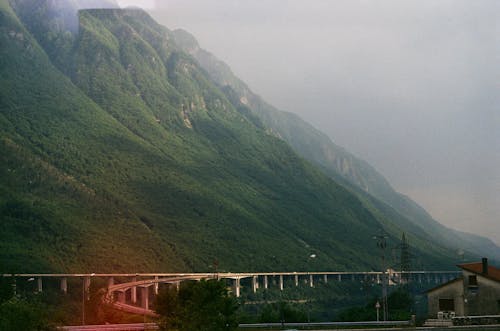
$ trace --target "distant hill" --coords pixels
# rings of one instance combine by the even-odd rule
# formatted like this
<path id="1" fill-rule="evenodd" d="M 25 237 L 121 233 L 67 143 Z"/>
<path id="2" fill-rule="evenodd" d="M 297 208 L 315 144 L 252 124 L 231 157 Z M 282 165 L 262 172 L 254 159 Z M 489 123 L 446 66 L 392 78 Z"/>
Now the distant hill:
<path id="1" fill-rule="evenodd" d="M 346 187 L 359 193 L 366 193 L 391 207 L 400 215 L 398 224 L 406 231 L 416 232 L 412 225 L 416 225 L 423 231 L 423 235 L 435 242 L 440 243 L 457 251 L 468 251 L 474 254 L 490 257 L 500 261 L 500 248 L 487 238 L 454 230 L 446 227 L 435 220 L 419 205 L 407 197 L 395 191 L 384 177 L 366 162 L 356 157 L 341 147 L 333 143 L 330 138 L 294 114 L 278 110 L 251 91 L 248 86 L 233 74 L 229 66 L 204 49 L 200 48 L 195 38 L 185 30 L 179 29 L 173 32 L 176 42 L 187 52 L 192 55 L 209 74 L 213 81 L 222 88 L 235 107 L 245 108 L 249 112 L 259 118 L 267 129 L 290 144 L 297 153 L 318 166 L 327 174 L 335 180 L 343 182 Z"/>
<path id="2" fill-rule="evenodd" d="M 39 8 L 41 15 L 16 14 L 21 2 L 29 9 L 29 0 L 0 0 L 0 234 L 0 271 L 4 273 L 19 272 L 67 272 L 210 271 L 216 259 L 220 270 L 231 271 L 256 270 L 377 270 L 381 264 L 373 237 L 383 227 L 389 232 L 388 245 L 396 246 L 403 231 L 393 210 L 383 211 L 388 206 L 365 203 L 370 197 L 363 197 L 337 182 L 297 153 L 249 108 L 234 102 L 230 91 L 216 84 L 210 74 L 178 44 L 174 35 L 141 10 L 93 9 L 79 11 L 78 32 L 74 34 L 56 24 L 58 17 L 47 15 L 58 2 L 31 0 L 32 8 Z M 418 231 L 411 234 L 414 253 L 420 256 L 424 265 L 431 268 L 449 267 L 455 262 L 454 251 L 432 243 Z M 25 23 L 23 16 L 36 20 Z M 316 253 L 317 259 L 309 259 L 311 253 Z M 68 36 L 59 44 L 62 33 Z"/>

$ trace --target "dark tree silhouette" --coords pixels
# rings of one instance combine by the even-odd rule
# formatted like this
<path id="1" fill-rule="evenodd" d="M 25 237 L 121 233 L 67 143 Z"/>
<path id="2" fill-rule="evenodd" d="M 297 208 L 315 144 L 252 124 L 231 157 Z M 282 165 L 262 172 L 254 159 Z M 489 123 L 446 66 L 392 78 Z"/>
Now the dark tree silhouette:
<path id="1" fill-rule="evenodd" d="M 236 330 L 238 324 L 236 318 L 236 312 L 238 309 L 238 304 L 237 299 L 230 295 L 223 281 L 211 280 L 207 281 L 203 280 L 198 282 L 183 282 L 178 291 L 175 287 L 170 287 L 160 292 L 156 299 L 154 306 L 156 311 L 161 317 L 159 324 L 161 330 L 192 331 L 211 331 Z"/>

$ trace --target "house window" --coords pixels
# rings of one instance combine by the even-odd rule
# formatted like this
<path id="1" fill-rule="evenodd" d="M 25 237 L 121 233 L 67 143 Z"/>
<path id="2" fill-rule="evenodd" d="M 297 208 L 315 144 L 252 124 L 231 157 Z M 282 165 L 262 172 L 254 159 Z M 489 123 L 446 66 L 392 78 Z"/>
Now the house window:
<path id="1" fill-rule="evenodd" d="M 477 279 L 476 275 L 470 275 L 468 279 L 469 281 L 469 286 L 476 286 L 478 285 L 477 280 Z"/>
<path id="2" fill-rule="evenodd" d="M 439 299 L 439 311 L 454 311 L 454 299 Z"/>

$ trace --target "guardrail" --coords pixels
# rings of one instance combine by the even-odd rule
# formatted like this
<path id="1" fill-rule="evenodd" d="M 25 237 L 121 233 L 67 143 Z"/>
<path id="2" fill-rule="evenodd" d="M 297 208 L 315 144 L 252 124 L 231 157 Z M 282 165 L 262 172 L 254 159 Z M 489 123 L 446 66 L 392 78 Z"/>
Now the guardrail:
<path id="1" fill-rule="evenodd" d="M 389 326 L 393 327 L 398 326 L 406 326 L 411 325 L 411 321 L 367 321 L 363 322 L 326 322 L 304 323 L 268 323 L 246 324 L 239 324 L 240 329 L 276 328 L 285 327 L 303 328 L 312 327 L 345 326 L 343 327 L 352 326 Z M 132 324 L 118 324 L 96 325 L 68 326 L 59 327 L 58 331 L 140 331 L 159 330 L 158 324 L 153 323 L 136 323 Z"/>
<path id="2" fill-rule="evenodd" d="M 158 324 L 154 323 L 134 323 L 132 324 L 117 324 L 95 325 L 68 326 L 57 327 L 58 331 L 140 331 L 159 330 Z"/>
<path id="3" fill-rule="evenodd" d="M 494 324 L 496 325 L 500 323 L 500 315 L 480 315 L 478 316 L 455 316 L 451 318 L 453 325 L 483 325 Z"/>
<path id="4" fill-rule="evenodd" d="M 265 328 L 288 327 L 295 327 L 299 328 L 310 327 L 325 327 L 332 326 L 336 327 L 343 326 L 343 327 L 352 326 L 407 326 L 411 325 L 411 321 L 409 320 L 407 321 L 372 321 L 350 322 L 325 322 L 303 323 L 266 323 L 244 324 L 239 324 L 239 328 L 245 329 L 246 328 Z"/>

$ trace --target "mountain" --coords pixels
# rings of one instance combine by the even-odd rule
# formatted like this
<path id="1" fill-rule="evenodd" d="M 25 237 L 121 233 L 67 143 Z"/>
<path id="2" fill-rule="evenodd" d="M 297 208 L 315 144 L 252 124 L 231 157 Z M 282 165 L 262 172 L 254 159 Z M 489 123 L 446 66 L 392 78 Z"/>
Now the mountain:
<path id="1" fill-rule="evenodd" d="M 457 231 L 444 226 L 434 219 L 421 207 L 409 198 L 395 191 L 384 177 L 366 162 L 356 157 L 341 147 L 333 143 L 330 138 L 294 114 L 278 110 L 251 91 L 247 85 L 234 75 L 228 65 L 218 59 L 212 54 L 201 48 L 195 38 L 185 30 L 180 29 L 173 31 L 176 42 L 186 52 L 192 55 L 207 72 L 213 81 L 224 91 L 235 107 L 244 109 L 259 118 L 268 131 L 287 142 L 297 153 L 319 167 L 328 175 L 359 196 L 367 205 L 379 204 L 376 208 L 380 209 L 380 203 L 374 202 L 373 197 L 388 205 L 397 215 L 398 223 L 405 232 L 416 233 L 415 225 L 420 229 L 420 234 L 435 242 L 442 244 L 457 251 L 465 251 L 482 256 L 487 256 L 500 261 L 500 248 L 489 239 L 484 237 Z M 395 219 L 395 215 L 385 214 L 387 218 Z"/>
<path id="2" fill-rule="evenodd" d="M 361 198 L 300 156 L 248 108 L 232 103 L 230 93 L 216 84 L 210 74 L 176 42 L 174 34 L 141 10 L 89 9 L 78 11 L 78 32 L 52 27 L 52 15 L 30 16 L 18 14 L 19 8 L 39 8 L 41 13 L 52 13 L 58 1 L 0 0 L 0 229 L 0 269 L 1 273 L 24 272 L 97 272 L 209 271 L 215 260 L 219 261 L 220 270 L 233 271 L 266 270 L 353 270 L 379 269 L 380 262 L 373 237 L 382 228 L 389 229 L 388 245 L 397 246 L 401 233 L 399 226 L 374 204 L 368 206 Z M 415 232 L 414 251 L 430 269 L 453 264 L 455 252 L 436 245 Z M 70 33 L 62 45 L 50 42 Z M 312 252 L 318 257 L 313 261 L 309 257 Z M 55 37 L 46 43 L 51 32 Z"/>

